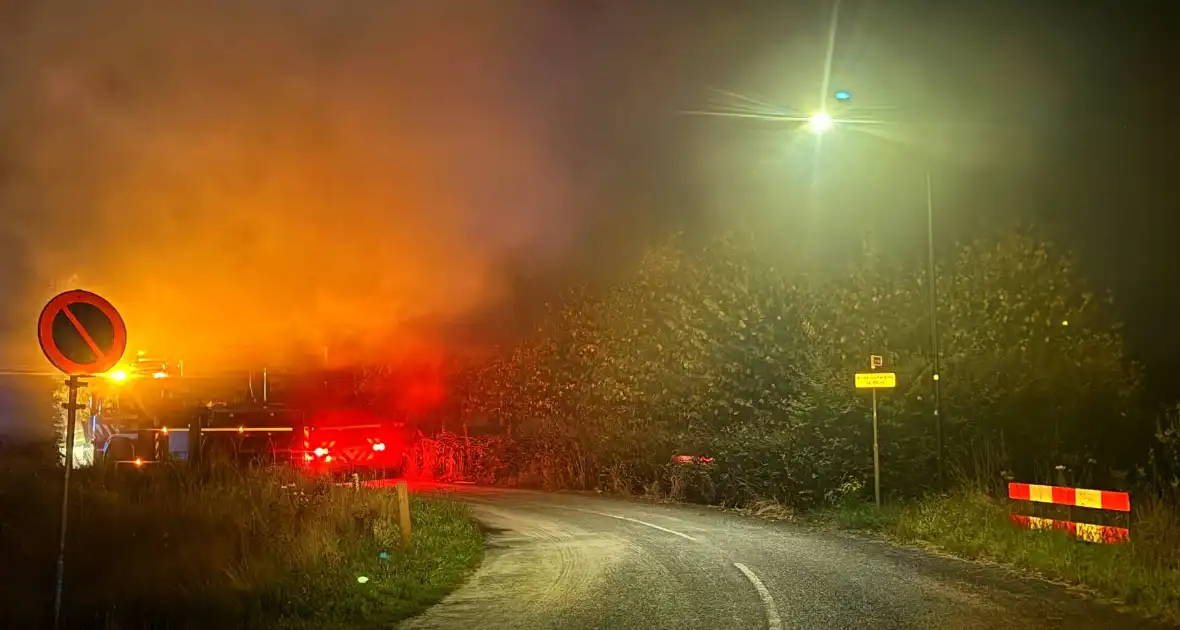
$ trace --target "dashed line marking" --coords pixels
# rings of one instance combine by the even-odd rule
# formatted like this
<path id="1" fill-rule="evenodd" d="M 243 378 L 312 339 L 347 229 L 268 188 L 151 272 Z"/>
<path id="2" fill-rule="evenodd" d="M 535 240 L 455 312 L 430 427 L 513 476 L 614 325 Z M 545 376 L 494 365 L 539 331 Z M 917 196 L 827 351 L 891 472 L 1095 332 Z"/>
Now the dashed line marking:
<path id="1" fill-rule="evenodd" d="M 692 536 L 648 522 L 628 517 L 595 511 L 578 509 L 577 511 L 585 513 L 608 517 L 645 526 L 695 542 L 698 540 Z"/>
<path id="2" fill-rule="evenodd" d="M 778 613 L 776 605 L 772 596 L 764 584 L 752 570 L 742 563 L 734 563 L 734 566 L 742 572 L 753 585 L 758 593 L 764 604 L 766 610 L 767 626 L 769 630 L 781 630 L 782 623 Z"/>

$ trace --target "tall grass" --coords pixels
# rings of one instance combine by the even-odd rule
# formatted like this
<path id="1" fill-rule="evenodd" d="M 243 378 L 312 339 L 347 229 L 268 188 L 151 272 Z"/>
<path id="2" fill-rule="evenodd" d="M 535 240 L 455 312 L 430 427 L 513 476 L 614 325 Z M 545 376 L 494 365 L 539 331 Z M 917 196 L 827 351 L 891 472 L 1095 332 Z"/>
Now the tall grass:
<path id="1" fill-rule="evenodd" d="M 835 523 L 846 528 L 878 531 L 901 543 L 924 543 L 966 558 L 993 561 L 1033 571 L 1045 577 L 1089 587 L 1105 596 L 1121 599 L 1147 614 L 1180 623 L 1180 514 L 1172 504 L 1149 494 L 1137 499 L 1130 542 L 1123 544 L 1096 544 L 1084 542 L 1062 533 L 1024 530 L 1009 523 L 1008 504 L 977 490 L 965 490 L 946 496 L 935 496 L 878 509 L 868 504 L 847 504 L 835 513 Z"/>
<path id="2" fill-rule="evenodd" d="M 384 627 L 431 604 L 457 583 L 482 556 L 482 536 L 461 504 L 413 499 L 414 545 L 408 550 L 399 549 L 396 500 L 389 491 L 342 488 L 304 478 L 292 471 L 219 468 L 200 475 L 183 466 L 162 466 L 151 470 L 115 472 L 101 469 L 77 470 L 71 493 L 64 607 L 71 628 L 169 628 Z M 0 461 L 0 554 L 0 579 L 7 605 L 0 609 L 0 627 L 33 628 L 45 626 L 51 607 L 60 500 L 60 468 L 8 460 Z"/>

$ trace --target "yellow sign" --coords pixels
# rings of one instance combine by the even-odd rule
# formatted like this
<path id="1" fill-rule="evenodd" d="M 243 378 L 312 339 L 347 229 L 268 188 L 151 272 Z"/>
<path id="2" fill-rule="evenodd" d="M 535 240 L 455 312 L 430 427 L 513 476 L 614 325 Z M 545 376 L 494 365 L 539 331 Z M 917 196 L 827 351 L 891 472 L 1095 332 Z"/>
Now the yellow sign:
<path id="1" fill-rule="evenodd" d="M 892 388 L 896 387 L 896 373 L 875 372 L 870 373 L 859 373 L 855 374 L 855 388 Z"/>

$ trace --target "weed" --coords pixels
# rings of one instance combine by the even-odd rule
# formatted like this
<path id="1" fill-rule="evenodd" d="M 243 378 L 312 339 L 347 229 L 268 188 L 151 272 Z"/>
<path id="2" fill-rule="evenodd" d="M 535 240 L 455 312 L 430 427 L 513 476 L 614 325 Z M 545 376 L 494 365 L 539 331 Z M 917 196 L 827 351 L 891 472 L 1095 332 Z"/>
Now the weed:
<path id="1" fill-rule="evenodd" d="M 349 489 L 307 479 L 289 470 L 216 469 L 200 475 L 186 467 L 163 465 L 125 475 L 97 469 L 80 469 L 73 478 L 66 563 L 65 614 L 72 628 L 336 627 L 347 628 L 387 626 L 437 600 L 469 571 L 482 554 L 482 537 L 462 505 L 413 497 L 414 539 L 410 549 L 400 549 L 396 499 L 389 491 Z M 0 612 L 1 627 L 44 627 L 50 612 L 60 491 L 60 470 L 52 467 L 20 465 L 6 461 L 0 473 L 0 503 L 5 509 L 0 548 L 6 559 L 0 569 L 7 604 Z"/>

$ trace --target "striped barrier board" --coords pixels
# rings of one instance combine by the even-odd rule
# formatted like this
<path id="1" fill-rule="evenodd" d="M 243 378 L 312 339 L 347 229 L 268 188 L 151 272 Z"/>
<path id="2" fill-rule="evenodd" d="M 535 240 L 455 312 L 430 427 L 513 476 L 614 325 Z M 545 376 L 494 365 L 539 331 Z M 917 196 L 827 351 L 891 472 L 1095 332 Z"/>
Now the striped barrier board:
<path id="1" fill-rule="evenodd" d="M 1130 512 L 1130 498 L 1129 493 L 1020 483 L 1009 483 L 1009 499 L 1020 500 L 1126 512 Z"/>
<path id="2" fill-rule="evenodd" d="M 1130 512 L 1130 494 L 1125 492 L 1085 489 L 1011 482 L 1009 486 L 1009 498 L 1013 500 L 1088 508 L 1120 512 Z M 1128 541 L 1131 535 L 1128 528 L 1051 519 L 1010 513 L 1010 520 L 1027 529 L 1064 531 L 1088 542 L 1114 543 Z"/>
<path id="3" fill-rule="evenodd" d="M 1009 514 L 1010 518 L 1014 523 L 1027 529 L 1040 530 L 1054 530 L 1068 533 L 1088 542 L 1105 543 L 1117 543 L 1129 541 L 1130 535 L 1129 529 L 1120 527 L 1099 525 L 1058 520 L 1015 514 Z"/>

